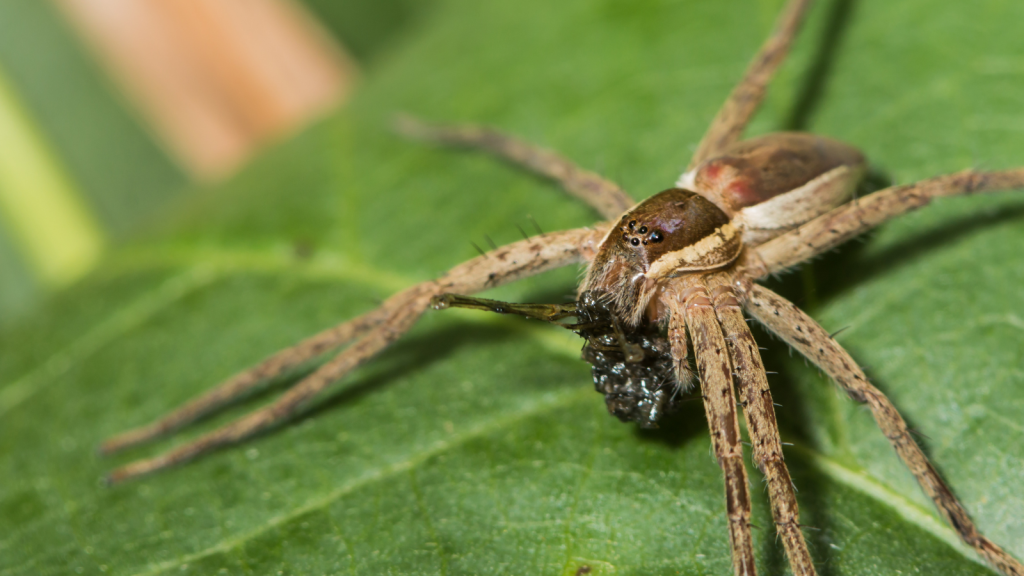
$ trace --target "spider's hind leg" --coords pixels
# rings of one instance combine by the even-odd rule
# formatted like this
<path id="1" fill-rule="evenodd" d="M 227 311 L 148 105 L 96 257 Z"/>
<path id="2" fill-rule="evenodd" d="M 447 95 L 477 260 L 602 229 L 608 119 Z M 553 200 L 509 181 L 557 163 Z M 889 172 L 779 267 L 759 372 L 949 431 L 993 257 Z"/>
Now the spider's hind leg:
<path id="1" fill-rule="evenodd" d="M 556 182 L 570 194 L 587 203 L 605 218 L 616 218 L 635 204 L 628 194 L 619 186 L 595 173 L 585 170 L 558 154 L 490 128 L 476 125 L 437 125 L 425 123 L 407 115 L 402 115 L 396 121 L 396 129 L 402 134 L 411 138 L 452 146 L 482 150 Z"/>
<path id="2" fill-rule="evenodd" d="M 690 162 L 688 170 L 692 170 L 706 160 L 715 156 L 741 138 L 744 130 L 761 103 L 768 85 L 775 72 L 784 60 L 806 12 L 812 0 L 790 0 L 777 21 L 775 29 L 752 60 L 740 82 L 736 85 L 710 125 Z"/>
<path id="3" fill-rule="evenodd" d="M 927 495 L 932 499 L 939 512 L 965 543 L 969 545 L 994 566 L 1008 576 L 1024 576 L 1024 565 L 980 533 L 962 505 L 929 461 L 914 439 L 901 415 L 885 395 L 868 381 L 864 373 L 849 355 L 817 322 L 781 296 L 757 284 L 740 283 L 745 309 L 754 317 L 824 371 L 854 399 L 867 405 L 880 428 Z"/>

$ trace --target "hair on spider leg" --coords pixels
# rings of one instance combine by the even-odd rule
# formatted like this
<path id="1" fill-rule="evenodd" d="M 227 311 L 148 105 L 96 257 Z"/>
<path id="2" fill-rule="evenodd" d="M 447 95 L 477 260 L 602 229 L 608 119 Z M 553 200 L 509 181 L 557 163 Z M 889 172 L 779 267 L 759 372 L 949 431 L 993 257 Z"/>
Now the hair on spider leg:
<path id="1" fill-rule="evenodd" d="M 517 223 L 516 222 L 515 226 L 525 240 L 529 240 L 529 236 L 521 226 Z"/>
<path id="2" fill-rule="evenodd" d="M 829 334 L 829 338 L 831 339 L 843 332 L 851 327 L 850 325 L 847 325 Z"/>
<path id="3" fill-rule="evenodd" d="M 485 251 L 474 242 L 470 240 L 470 243 L 476 250 L 480 255 L 486 257 L 484 258 L 488 258 L 488 257 Z"/>
<path id="4" fill-rule="evenodd" d="M 496 250 L 498 247 L 494 242 L 489 236 L 485 234 L 484 237 L 491 248 L 492 250 Z"/>
<path id="5" fill-rule="evenodd" d="M 536 220 L 532 215 L 529 214 L 525 217 L 532 223 L 538 234 L 542 234 L 544 233 L 542 229 L 539 225 Z"/>
<path id="6" fill-rule="evenodd" d="M 912 434 L 925 440 L 931 441 L 931 439 L 928 435 L 916 428 L 908 428 L 908 431 Z"/>

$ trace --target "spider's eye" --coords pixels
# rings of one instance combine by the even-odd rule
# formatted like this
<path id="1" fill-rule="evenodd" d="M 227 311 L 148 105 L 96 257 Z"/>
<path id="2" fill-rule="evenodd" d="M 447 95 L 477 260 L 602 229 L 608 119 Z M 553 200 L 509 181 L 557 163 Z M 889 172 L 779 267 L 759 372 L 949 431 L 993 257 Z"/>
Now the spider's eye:
<path id="1" fill-rule="evenodd" d="M 651 233 L 650 238 L 651 243 L 659 243 L 664 239 L 663 235 L 661 231 L 656 230 Z"/>
<path id="2" fill-rule="evenodd" d="M 628 225 L 628 228 L 632 230 L 635 226 L 636 225 L 636 221 L 634 220 L 632 221 L 630 221 Z"/>
<path id="3" fill-rule="evenodd" d="M 645 226 L 641 226 L 639 230 L 639 233 L 642 234 L 646 234 L 648 230 L 649 229 Z"/>
<path id="4" fill-rule="evenodd" d="M 631 239 L 630 242 L 633 246 L 637 246 L 640 244 L 640 240 L 639 239 L 634 237 L 634 238 Z"/>

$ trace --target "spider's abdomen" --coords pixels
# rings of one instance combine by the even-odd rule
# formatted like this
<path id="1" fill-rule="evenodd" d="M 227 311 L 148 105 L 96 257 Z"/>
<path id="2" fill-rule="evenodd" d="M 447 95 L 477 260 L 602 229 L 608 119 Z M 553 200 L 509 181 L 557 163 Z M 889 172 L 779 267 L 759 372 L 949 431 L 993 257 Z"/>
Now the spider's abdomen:
<path id="1" fill-rule="evenodd" d="M 800 187 L 840 165 L 861 169 L 866 162 L 863 156 L 855 147 L 829 138 L 801 132 L 780 132 L 741 141 L 724 151 L 722 155 L 709 159 L 681 178 L 679 185 L 699 193 L 731 216 L 743 208 L 755 205 Z"/>

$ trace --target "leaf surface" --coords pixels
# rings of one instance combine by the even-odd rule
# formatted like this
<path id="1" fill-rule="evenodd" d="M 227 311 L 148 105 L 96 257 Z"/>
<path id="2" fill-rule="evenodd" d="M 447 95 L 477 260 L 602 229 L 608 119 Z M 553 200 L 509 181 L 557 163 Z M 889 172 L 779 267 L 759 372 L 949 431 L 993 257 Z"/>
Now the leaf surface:
<path id="1" fill-rule="evenodd" d="M 116 252 L 100 271 L 0 342 L 0 574 L 575 574 L 585 565 L 595 574 L 727 574 L 730 570 L 720 474 L 711 455 L 700 401 L 688 402 L 676 420 L 651 434 L 609 418 L 571 337 L 530 323 L 475 314 L 429 313 L 399 344 L 337 386 L 308 413 L 285 427 L 180 468 L 108 490 L 98 482 L 106 469 L 186 440 L 270 400 L 270 391 L 168 441 L 106 460 L 92 450 L 106 436 L 151 420 L 221 379 L 312 332 L 372 308 L 379 299 L 475 255 L 470 242 L 513 242 L 531 214 L 546 231 L 587 225 L 593 215 L 546 183 L 487 158 L 403 141 L 386 129 L 392 113 L 404 110 L 432 120 L 486 122 L 552 148 L 618 181 L 640 198 L 671 185 L 716 109 L 773 23 L 779 1 L 698 3 L 648 0 L 477 2 L 450 0 L 378 66 L 353 106 L 267 154 L 227 186 L 199 191 L 157 230 Z M 850 326 L 840 338 L 922 435 L 920 440 L 987 535 L 1024 558 L 1024 260 L 1024 198 L 1002 194 L 944 201 L 904 218 L 772 285 L 804 306 L 829 330 Z M 819 4 L 749 133 L 801 127 L 862 146 L 878 170 L 900 183 L 973 166 L 1004 169 L 1024 161 L 1022 3 L 998 0 L 966 5 L 910 0 Z M 812 550 L 822 574 L 992 574 L 941 523 L 866 411 L 840 396 L 827 381 L 769 336 L 761 334 L 784 435 Z M 754 489 L 755 550 L 763 574 L 788 571 L 762 491 Z M 572 293 L 577 270 L 563 270 L 495 291 L 492 297 L 553 302 Z"/>

